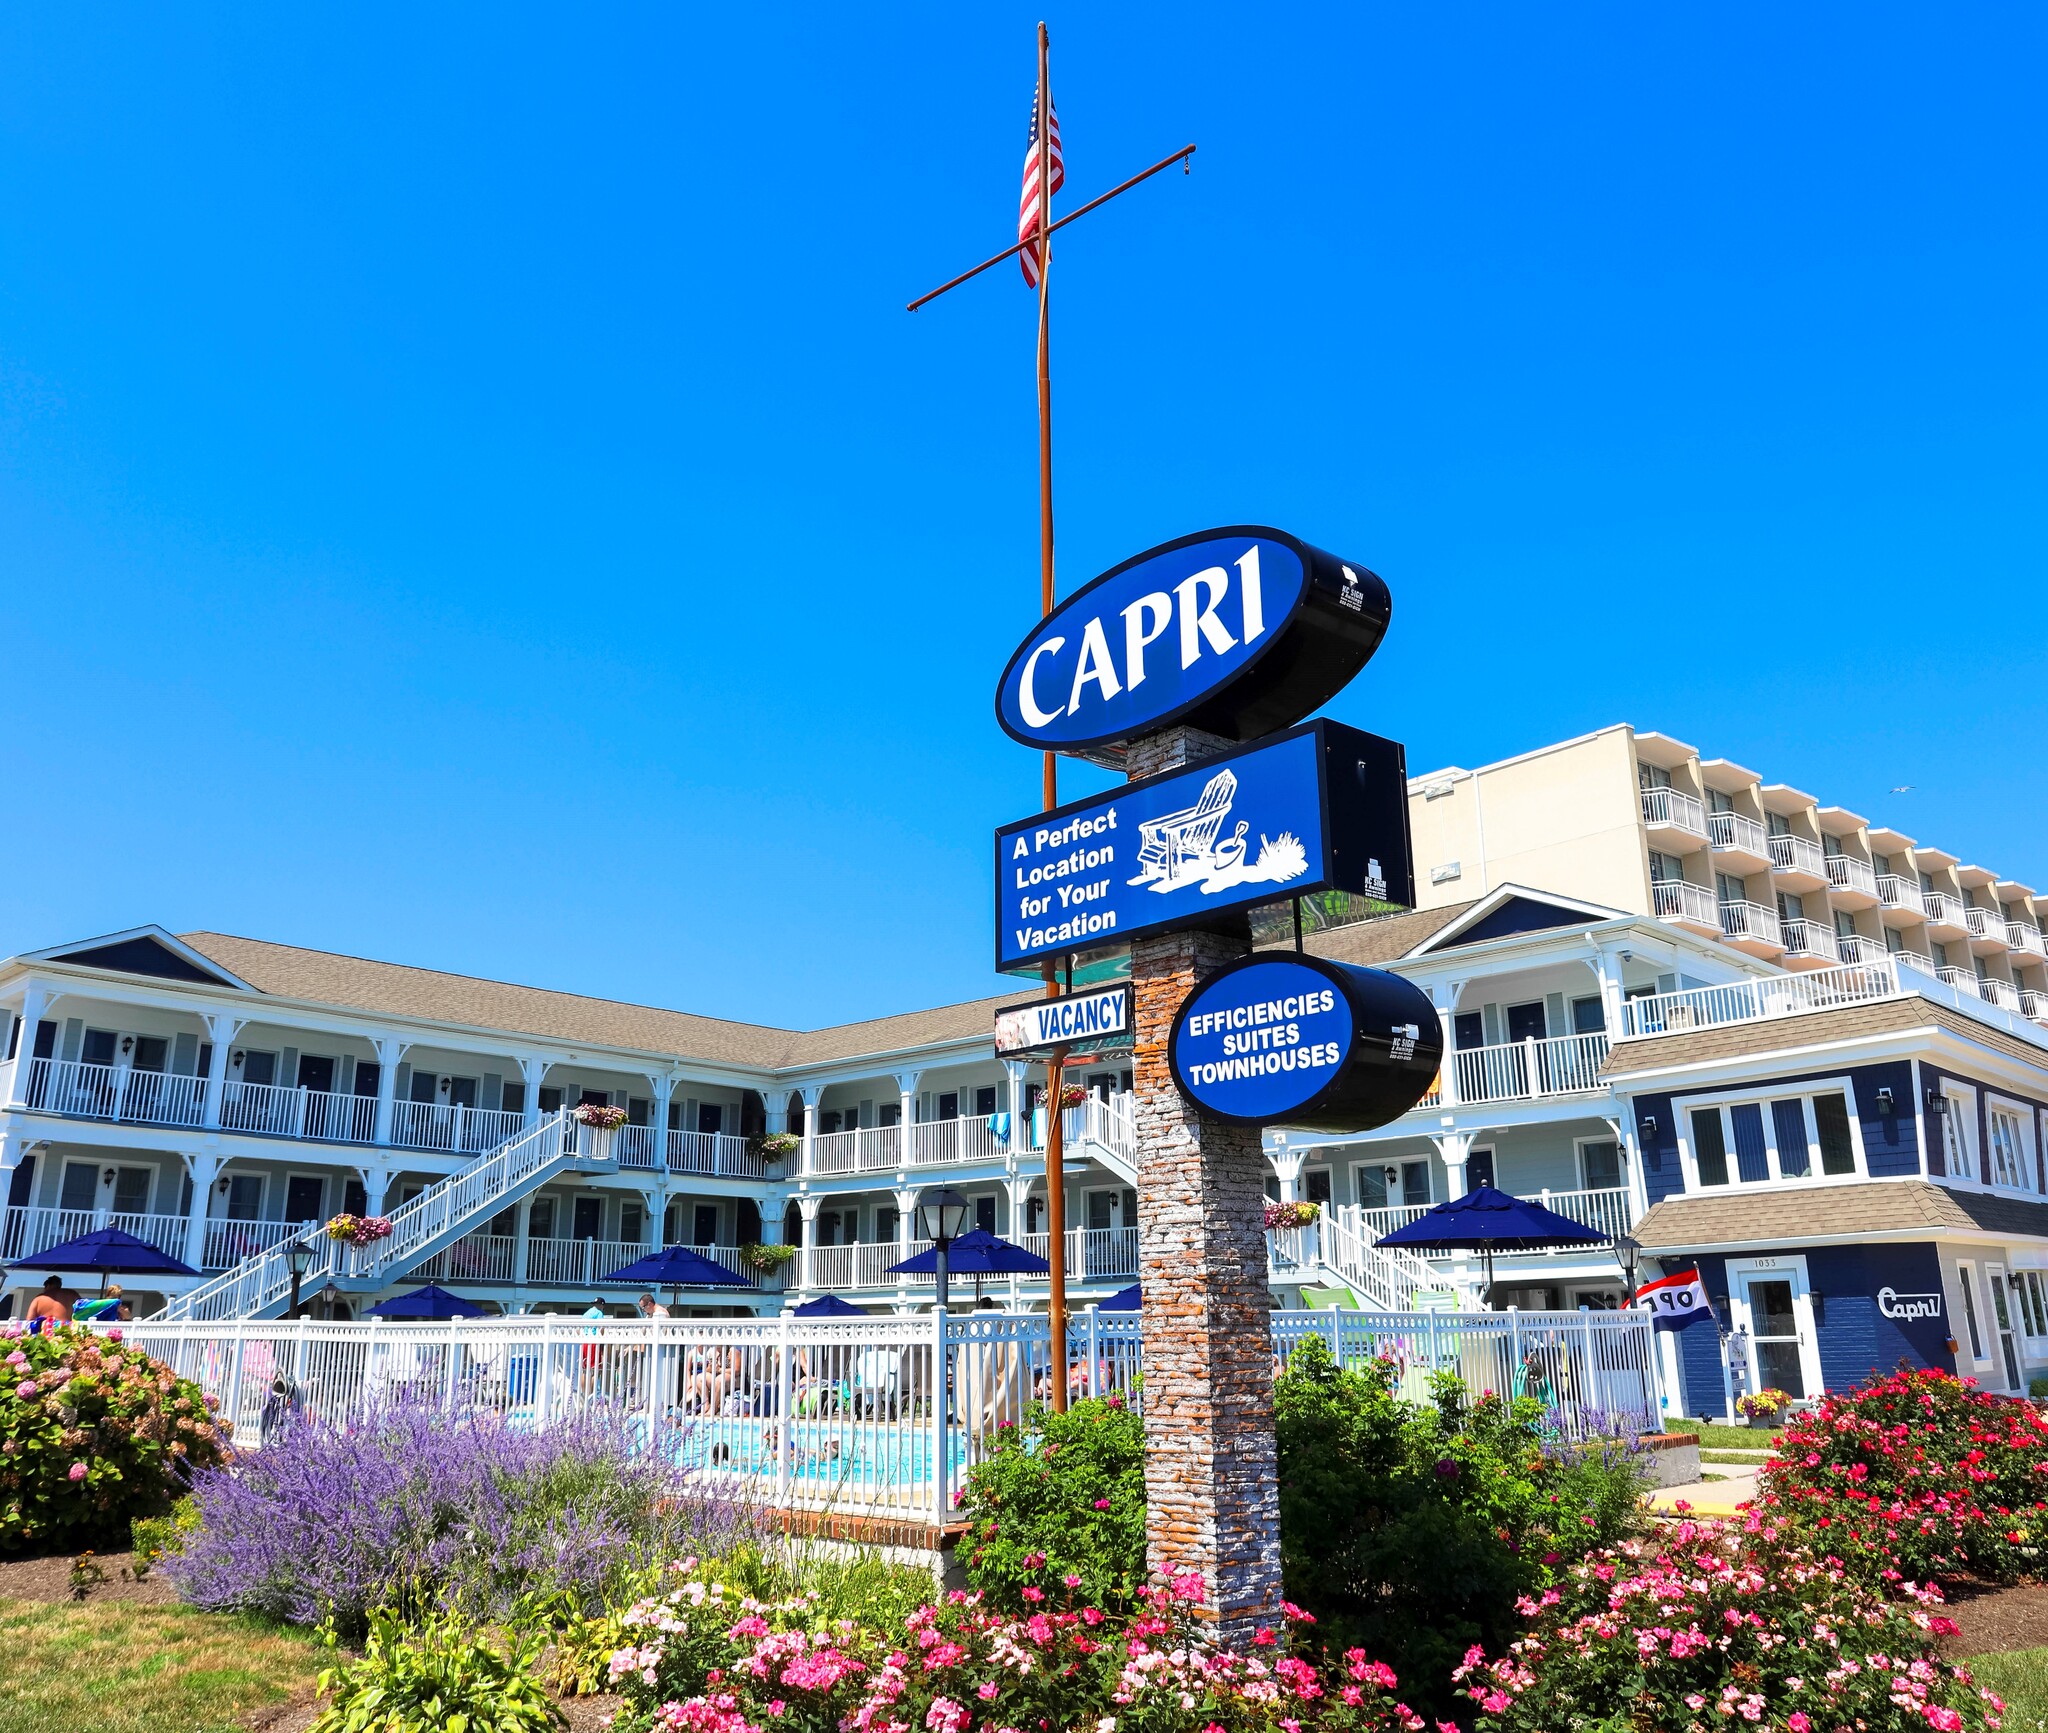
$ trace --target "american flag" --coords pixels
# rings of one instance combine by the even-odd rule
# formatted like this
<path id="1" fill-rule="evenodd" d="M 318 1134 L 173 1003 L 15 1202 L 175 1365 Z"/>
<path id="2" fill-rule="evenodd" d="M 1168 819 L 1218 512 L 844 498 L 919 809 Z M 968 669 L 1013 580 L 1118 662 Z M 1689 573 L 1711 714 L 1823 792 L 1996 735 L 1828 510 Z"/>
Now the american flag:
<path id="1" fill-rule="evenodd" d="M 1035 88 L 1032 102 L 1027 151 L 1023 171 L 1019 213 L 1018 236 L 1020 242 L 1031 239 L 1039 230 L 1043 221 L 1039 182 L 1039 91 Z M 1050 193 L 1057 193 L 1065 184 L 1060 130 L 1055 109 L 1048 98 Z M 1039 281 L 1038 247 L 1028 245 L 1018 255 L 1025 282 L 1035 288 Z"/>

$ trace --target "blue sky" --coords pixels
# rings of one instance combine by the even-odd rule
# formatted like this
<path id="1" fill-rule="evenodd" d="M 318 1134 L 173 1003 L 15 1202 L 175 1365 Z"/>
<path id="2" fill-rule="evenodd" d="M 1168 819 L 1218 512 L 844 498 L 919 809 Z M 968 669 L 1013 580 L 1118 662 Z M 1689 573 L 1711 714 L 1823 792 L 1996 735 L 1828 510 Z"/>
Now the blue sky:
<path id="1" fill-rule="evenodd" d="M 1032 297 L 1008 266 L 912 317 L 903 303 L 1004 242 L 1013 223 L 1038 11 L 993 5 L 880 9 L 219 8 L 11 10 L 0 24 L 0 764 L 9 800 L 0 951 L 159 920 L 806 1027 L 989 990 L 989 832 L 1033 809 L 1038 767 L 993 724 L 993 682 L 1037 607 Z M 1144 546 L 1215 522 L 1273 522 L 1379 570 L 1396 598 L 1388 645 L 1330 713 L 1408 742 L 1411 768 L 1481 762 L 1619 719 L 1659 727 L 2036 883 L 2048 883 L 2043 614 L 2043 21 L 2022 8 L 1172 7 L 1049 14 L 1072 204 L 1190 139 L 1198 158 L 1071 229 L 1055 268 L 1056 470 L 1062 592 Z"/>

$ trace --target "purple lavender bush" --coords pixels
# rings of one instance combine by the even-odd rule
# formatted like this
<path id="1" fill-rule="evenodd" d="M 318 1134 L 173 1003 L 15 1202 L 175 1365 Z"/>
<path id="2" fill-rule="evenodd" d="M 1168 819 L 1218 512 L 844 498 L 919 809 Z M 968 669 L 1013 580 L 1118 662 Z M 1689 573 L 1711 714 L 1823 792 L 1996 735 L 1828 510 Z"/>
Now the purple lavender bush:
<path id="1" fill-rule="evenodd" d="M 586 1617 L 636 1571 L 687 1553 L 716 1554 L 756 1531 L 751 1509 L 705 1492 L 674 1461 L 637 1449 L 634 1425 L 613 1410 L 585 1412 L 527 1431 L 490 1416 L 450 1416 L 432 1408 L 399 1403 L 345 1424 L 302 1422 L 230 1464 L 194 1474 L 192 1492 L 202 1526 L 166 1569 L 185 1601 L 202 1608 L 250 1610 L 302 1625 L 332 1619 L 345 1637 L 360 1636 L 374 1607 L 416 1610 L 437 1602 L 480 1618 L 503 1617 L 519 1604 L 528 1617 Z"/>

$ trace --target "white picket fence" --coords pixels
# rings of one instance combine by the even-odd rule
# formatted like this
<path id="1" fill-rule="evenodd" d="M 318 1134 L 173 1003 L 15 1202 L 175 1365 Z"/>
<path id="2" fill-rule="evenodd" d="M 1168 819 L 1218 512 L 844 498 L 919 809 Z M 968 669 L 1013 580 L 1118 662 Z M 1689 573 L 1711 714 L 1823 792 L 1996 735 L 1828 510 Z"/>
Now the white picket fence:
<path id="1" fill-rule="evenodd" d="M 261 1445 L 297 1414 L 342 1424 L 392 1401 L 428 1402 L 453 1414 L 494 1414 L 523 1427 L 596 1405 L 626 1412 L 643 1441 L 738 1494 L 783 1508 L 830 1509 L 930 1522 L 949 1514 L 962 1475 L 1005 1423 L 1015 1423 L 1064 1376 L 1073 1395 L 1118 1396 L 1142 1406 L 1141 1319 L 1087 1308 L 1072 1319 L 1061 1367 L 1055 1368 L 1046 1316 L 982 1311 L 891 1317 L 585 1321 L 553 1316 L 431 1322 L 142 1322 L 125 1326 L 125 1338 L 200 1385 L 245 1445 Z M 1275 1370 L 1309 1333 L 1322 1334 L 1345 1365 L 1384 1355 L 1398 1364 L 1404 1393 L 1426 1400 L 1431 1372 L 1457 1373 L 1474 1399 L 1487 1389 L 1541 1395 L 1564 1435 L 1597 1432 L 1608 1415 L 1643 1424 L 1657 1409 L 1648 1316 L 1637 1313 L 1272 1313 Z"/>

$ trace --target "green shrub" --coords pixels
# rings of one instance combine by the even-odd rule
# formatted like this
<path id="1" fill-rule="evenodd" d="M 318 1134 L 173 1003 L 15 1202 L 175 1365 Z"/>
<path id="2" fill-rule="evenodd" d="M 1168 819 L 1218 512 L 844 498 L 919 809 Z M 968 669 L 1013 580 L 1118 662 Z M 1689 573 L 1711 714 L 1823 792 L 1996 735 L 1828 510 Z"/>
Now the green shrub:
<path id="1" fill-rule="evenodd" d="M 144 1353 L 122 1345 L 118 1329 L 101 1335 L 74 1326 L 28 1335 L 16 1321 L 0 1328 L 0 1538 L 0 1550 L 57 1550 L 124 1536 L 133 1517 L 166 1510 L 186 1471 L 218 1461 L 228 1427 L 213 1419 L 202 1391 Z"/>
<path id="2" fill-rule="evenodd" d="M 1318 1337 L 1297 1346 L 1275 1387 L 1283 1570 L 1288 1599 L 1316 1611 L 1322 1643 L 1331 1651 L 1355 1644 L 1392 1666 L 1422 1701 L 1473 1643 L 1499 1645 L 1514 1628 L 1517 1597 L 1544 1589 L 1591 1549 L 1619 1539 L 1642 1523 L 1640 1496 L 1646 1474 L 1631 1446 L 1561 1446 L 1543 1441 L 1537 1402 L 1489 1397 L 1469 1406 L 1454 1375 L 1438 1378 L 1428 1406 L 1401 1401 L 1391 1361 L 1340 1371 Z"/>
<path id="3" fill-rule="evenodd" d="M 182 1551 L 188 1538 L 202 1526 L 196 1503 L 188 1496 L 179 1499 L 168 1515 L 140 1517 L 131 1520 L 130 1533 L 134 1572 L 138 1579 L 166 1558 Z"/>
<path id="4" fill-rule="evenodd" d="M 967 1578 L 994 1605 L 1016 1610 L 1043 1594 L 1063 1602 L 1070 1598 L 1113 1612 L 1134 1606 L 1145 1584 L 1144 1430 L 1141 1420 L 1116 1397 L 1078 1401 L 1064 1415 L 1033 1409 L 1022 1428 L 1006 1424 L 996 1432 L 989 1455 L 969 1469 L 960 1508 L 968 1527 L 959 1544 Z"/>
<path id="5" fill-rule="evenodd" d="M 436 1613 L 407 1628 L 393 1613 L 381 1609 L 373 1613 L 363 1657 L 321 1671 L 318 1689 L 326 1705 L 307 1733 L 548 1733 L 563 1721 L 536 1673 L 539 1645 L 532 1639 L 505 1647 L 450 1614 Z"/>

